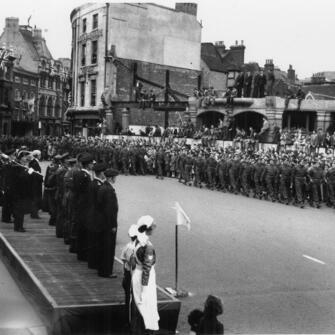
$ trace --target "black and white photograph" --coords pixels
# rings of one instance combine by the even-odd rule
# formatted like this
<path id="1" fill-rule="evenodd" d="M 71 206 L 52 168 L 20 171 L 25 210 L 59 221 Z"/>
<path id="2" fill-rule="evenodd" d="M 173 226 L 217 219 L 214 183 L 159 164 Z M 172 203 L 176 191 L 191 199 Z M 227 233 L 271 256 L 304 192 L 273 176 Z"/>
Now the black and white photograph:
<path id="1" fill-rule="evenodd" d="M 163 0 L 140 2 L 65 0 L 3 0 L 0 13 L 0 335 L 198 335 L 221 334 L 335 334 L 335 42 L 335 2 L 330 0 L 201 0 L 190 2 Z"/>

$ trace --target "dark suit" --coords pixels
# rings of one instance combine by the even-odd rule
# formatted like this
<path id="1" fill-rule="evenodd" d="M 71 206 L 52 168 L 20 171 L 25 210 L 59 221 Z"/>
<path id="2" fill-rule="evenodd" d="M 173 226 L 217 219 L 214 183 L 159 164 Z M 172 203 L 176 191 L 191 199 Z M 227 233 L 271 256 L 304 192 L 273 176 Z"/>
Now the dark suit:
<path id="1" fill-rule="evenodd" d="M 105 181 L 98 191 L 97 196 L 97 200 L 98 208 L 102 214 L 102 230 L 99 235 L 98 266 L 98 276 L 110 276 L 113 272 L 113 267 L 115 252 L 116 236 L 116 232 L 111 231 L 113 228 L 117 229 L 117 225 L 118 203 L 116 194 L 114 189 L 112 185 L 107 181 Z"/>
<path id="2" fill-rule="evenodd" d="M 98 253 L 99 235 L 103 230 L 103 216 L 98 206 L 97 199 L 98 191 L 103 184 L 103 181 L 97 178 L 94 178 L 90 186 L 91 190 L 90 189 L 91 201 L 92 205 L 90 209 L 89 218 L 87 222 L 88 240 L 88 267 L 93 269 L 97 269 L 98 265 Z"/>
<path id="3" fill-rule="evenodd" d="M 10 168 L 14 169 L 13 174 L 13 180 L 12 189 L 13 191 L 12 196 L 13 204 L 14 226 L 14 230 L 23 229 L 24 214 L 31 212 L 32 188 L 32 176 L 28 174 L 26 169 L 22 167 L 18 166 L 13 166 Z"/>
<path id="4" fill-rule="evenodd" d="M 91 197 L 90 192 L 91 177 L 85 170 L 74 171 L 73 178 L 74 206 L 74 217 L 75 231 L 76 239 L 74 248 L 77 253 L 78 260 L 87 260 L 88 243 L 87 238 L 87 223 L 89 216 L 90 209 L 92 205 L 90 201 Z"/>

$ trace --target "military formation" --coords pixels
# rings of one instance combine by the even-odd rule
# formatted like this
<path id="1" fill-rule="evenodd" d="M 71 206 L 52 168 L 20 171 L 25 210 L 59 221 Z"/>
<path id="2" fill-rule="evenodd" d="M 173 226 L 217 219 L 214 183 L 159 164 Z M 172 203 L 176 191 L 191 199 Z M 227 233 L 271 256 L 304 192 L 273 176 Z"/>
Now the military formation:
<path id="1" fill-rule="evenodd" d="M 309 154 L 295 150 L 258 150 L 254 147 L 246 147 L 241 150 L 230 146 L 225 148 L 200 144 L 194 146 L 186 144 L 186 141 L 177 142 L 173 140 L 159 141 L 155 140 L 131 139 L 123 137 L 111 141 L 98 139 L 78 140 L 71 138 L 59 143 L 56 151 L 61 152 L 70 149 L 70 153 L 74 158 L 87 150 L 96 162 L 102 162 L 123 174 L 142 175 L 148 174 L 155 175 L 157 179 L 164 179 L 164 177 L 175 178 L 186 185 L 237 194 L 277 202 L 296 205 L 302 208 L 307 204 L 319 208 L 324 204 L 331 207 L 335 207 L 335 159 L 333 154 L 325 154 L 316 152 Z M 70 146 L 68 141 L 72 141 Z"/>

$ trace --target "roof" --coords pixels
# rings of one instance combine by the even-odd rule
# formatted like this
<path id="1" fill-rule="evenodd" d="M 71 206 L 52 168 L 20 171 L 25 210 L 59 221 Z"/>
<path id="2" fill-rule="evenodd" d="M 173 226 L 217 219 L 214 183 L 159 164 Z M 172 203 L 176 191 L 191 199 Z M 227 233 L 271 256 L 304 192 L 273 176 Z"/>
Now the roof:
<path id="1" fill-rule="evenodd" d="M 27 48 L 28 46 L 29 51 L 32 56 L 34 60 L 39 60 L 39 56 L 33 43 L 32 33 L 28 31 L 19 29 L 21 30 L 20 31 L 21 35 L 26 43 Z"/>
<path id="2" fill-rule="evenodd" d="M 322 100 L 329 100 L 329 99 L 333 100 L 335 97 L 335 84 L 316 84 L 314 85 L 309 85 L 303 86 L 303 91 L 306 93 L 311 92 L 315 99 Z"/>
<path id="3" fill-rule="evenodd" d="M 238 66 L 235 64 L 231 56 L 228 51 L 224 56 L 224 58 L 221 57 L 214 44 L 212 43 L 202 43 L 201 46 L 201 57 L 203 61 L 204 61 L 211 71 L 222 72 L 226 72 L 234 70 L 239 70 Z"/>

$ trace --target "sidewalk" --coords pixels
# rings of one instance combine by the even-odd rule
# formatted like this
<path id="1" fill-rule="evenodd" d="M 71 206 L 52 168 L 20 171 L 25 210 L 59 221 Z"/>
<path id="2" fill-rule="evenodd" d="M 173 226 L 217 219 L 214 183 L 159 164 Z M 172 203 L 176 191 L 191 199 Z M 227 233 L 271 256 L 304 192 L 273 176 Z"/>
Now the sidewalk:
<path id="1" fill-rule="evenodd" d="M 47 331 L 38 315 L 29 301 L 25 297 L 1 260 L 0 261 L 0 331 L 0 335 L 46 335 Z"/>

